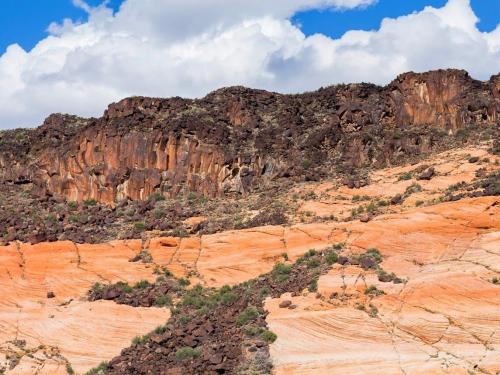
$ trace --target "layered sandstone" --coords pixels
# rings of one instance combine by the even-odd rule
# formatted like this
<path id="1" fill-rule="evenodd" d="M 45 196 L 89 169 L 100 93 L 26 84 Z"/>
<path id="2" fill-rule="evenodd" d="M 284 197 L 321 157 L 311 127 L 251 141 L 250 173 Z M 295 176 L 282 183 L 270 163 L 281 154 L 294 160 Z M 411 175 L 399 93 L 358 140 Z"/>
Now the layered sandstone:
<path id="1" fill-rule="evenodd" d="M 478 368 L 486 374 L 498 371 L 500 342 L 495 332 L 500 328 L 498 286 L 491 283 L 491 279 L 500 273 L 499 200 L 492 196 L 442 204 L 379 217 L 367 224 L 356 222 L 344 223 L 304 224 L 289 228 L 267 227 L 186 239 L 162 238 L 141 245 L 140 241 L 116 242 L 105 245 L 76 245 L 69 243 L 30 245 L 13 244 L 0 249 L 4 271 L 0 281 L 5 294 L 0 311 L 2 353 L 12 359 L 12 353 L 18 353 L 21 360 L 11 373 L 28 373 L 34 369 L 45 375 L 70 362 L 75 369 L 83 371 L 115 355 L 136 335 L 145 333 L 168 319 L 168 310 L 135 308 L 104 302 L 87 302 L 80 300 L 93 282 L 134 281 L 153 278 L 153 265 L 165 265 L 180 277 L 194 270 L 200 282 L 215 286 L 238 283 L 269 271 L 285 252 L 292 261 L 310 248 L 320 248 L 345 241 L 348 253 L 357 253 L 375 245 L 385 257 L 381 267 L 407 280 L 402 284 L 380 283 L 373 271 L 363 271 L 357 266 L 336 266 L 319 281 L 320 300 L 313 293 L 298 297 L 284 296 L 299 307 L 293 311 L 278 308 L 279 300 L 268 300 L 270 328 L 278 334 L 278 340 L 270 349 L 277 373 L 411 373 L 458 373 Z M 145 245 L 153 256 L 153 264 L 129 263 Z M 370 299 L 362 291 L 372 284 L 385 291 L 386 295 Z M 357 305 L 370 303 L 378 308 L 377 318 L 357 309 Z M 26 349 L 14 349 L 16 340 L 26 340 Z M 32 362 L 29 352 L 40 352 L 38 361 Z M 57 352 L 49 361 L 48 350 Z M 47 292 L 53 292 L 56 298 L 47 298 Z"/>
<path id="2" fill-rule="evenodd" d="M 282 296 L 298 306 L 295 310 L 278 309 L 279 300 L 269 300 L 267 305 L 270 312 L 268 319 L 271 329 L 278 334 L 278 339 L 271 349 L 277 374 L 349 374 L 460 374 L 475 373 L 496 374 L 500 369 L 500 338 L 497 334 L 500 327 L 498 286 L 490 282 L 500 272 L 499 201 L 493 198 L 450 203 L 379 218 L 365 225 L 349 225 L 348 247 L 353 253 L 376 245 L 384 256 L 383 269 L 407 280 L 402 284 L 381 283 L 373 271 L 365 271 L 355 266 L 337 266 L 319 280 L 320 300 L 311 294 L 298 297 Z M 374 285 L 387 294 L 374 298 L 368 297 L 364 292 L 369 285 Z M 369 304 L 376 307 L 378 314 L 371 317 Z"/>
<path id="3" fill-rule="evenodd" d="M 352 172 L 353 167 L 390 165 L 418 155 L 451 145 L 455 140 L 444 135 L 465 128 L 498 127 L 499 95 L 497 74 L 488 82 L 475 81 L 464 71 L 449 70 L 419 74 L 411 73 L 403 74 L 386 87 L 363 84 L 333 86 L 313 92 L 297 95 L 285 95 L 237 87 L 219 90 L 200 100 L 139 98 L 129 98 L 109 106 L 103 117 L 96 119 L 80 119 L 69 116 L 53 115 L 39 129 L 4 133 L 0 146 L 0 176 L 4 182 L 33 183 L 35 192 L 40 195 L 51 194 L 78 201 L 91 199 L 110 204 L 123 199 L 144 199 L 154 193 L 172 196 L 191 191 L 211 196 L 227 193 L 245 193 L 261 186 L 266 179 L 281 177 L 315 179 L 337 172 Z"/>

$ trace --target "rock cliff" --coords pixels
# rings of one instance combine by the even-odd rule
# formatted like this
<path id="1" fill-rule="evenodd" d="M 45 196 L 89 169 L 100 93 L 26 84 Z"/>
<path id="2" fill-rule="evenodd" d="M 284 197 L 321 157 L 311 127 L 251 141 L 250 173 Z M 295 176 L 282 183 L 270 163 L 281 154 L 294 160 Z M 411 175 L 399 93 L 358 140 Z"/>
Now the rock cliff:
<path id="1" fill-rule="evenodd" d="M 215 196 L 227 193 L 246 193 L 261 185 L 266 179 L 287 178 L 313 180 L 336 172 L 351 173 L 365 166 L 380 167 L 403 162 L 413 157 L 452 145 L 460 132 L 481 129 L 498 130 L 500 106 L 500 74 L 485 82 L 475 81 L 463 70 L 441 70 L 421 74 L 405 73 L 384 88 L 369 84 L 337 85 L 302 94 L 286 95 L 238 87 L 221 89 L 197 100 L 132 97 L 110 105 L 100 119 L 86 119 L 60 114 L 51 115 L 38 129 L 7 131 L 0 134 L 0 180 L 16 184 L 32 183 L 35 194 L 60 196 L 73 201 L 91 200 L 112 204 L 123 199 L 142 200 L 154 193 L 172 197 L 192 191 L 204 195 Z"/>

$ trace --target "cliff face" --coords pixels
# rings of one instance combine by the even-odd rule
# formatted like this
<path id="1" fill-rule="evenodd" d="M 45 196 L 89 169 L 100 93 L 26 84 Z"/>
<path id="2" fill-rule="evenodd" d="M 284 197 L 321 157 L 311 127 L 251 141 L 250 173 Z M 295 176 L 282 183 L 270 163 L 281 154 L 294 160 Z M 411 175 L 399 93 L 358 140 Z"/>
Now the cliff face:
<path id="1" fill-rule="evenodd" d="M 327 175 L 334 170 L 349 172 L 363 166 L 379 167 L 404 160 L 413 155 L 429 152 L 449 142 L 443 137 L 465 127 L 498 126 L 500 106 L 500 74 L 485 82 L 474 81 L 465 71 L 448 70 L 419 74 L 411 73 L 403 74 L 386 87 L 364 84 L 334 86 L 298 95 L 284 95 L 239 87 L 218 90 L 199 100 L 142 98 L 134 96 L 111 105 L 100 119 L 80 119 L 72 116 L 52 115 L 38 129 L 3 132 L 0 142 L 0 179 L 16 183 L 33 183 L 35 193 L 60 195 L 70 200 L 94 199 L 109 204 L 122 199 L 145 199 L 155 192 L 172 196 L 190 191 L 213 196 L 225 193 L 244 193 L 253 189 L 269 178 L 305 176 L 307 180 Z"/>

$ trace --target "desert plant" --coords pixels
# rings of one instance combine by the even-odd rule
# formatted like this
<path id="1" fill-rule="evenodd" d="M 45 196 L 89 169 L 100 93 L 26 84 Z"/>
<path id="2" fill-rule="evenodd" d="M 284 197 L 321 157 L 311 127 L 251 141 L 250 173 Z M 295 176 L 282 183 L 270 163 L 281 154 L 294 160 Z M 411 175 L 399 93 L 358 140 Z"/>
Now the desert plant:
<path id="1" fill-rule="evenodd" d="M 271 331 L 267 330 L 264 330 L 260 335 L 260 336 L 265 342 L 269 343 L 273 343 L 277 339 L 277 335 Z"/>
<path id="2" fill-rule="evenodd" d="M 410 172 L 406 172 L 399 175 L 398 180 L 398 181 L 407 180 L 411 180 L 412 178 L 412 173 Z"/>
<path id="3" fill-rule="evenodd" d="M 193 359 L 199 357 L 201 354 L 201 348 L 194 348 L 187 346 L 178 349 L 175 354 L 176 359 L 179 361 L 183 361 Z"/>
<path id="4" fill-rule="evenodd" d="M 239 314 L 236 320 L 237 325 L 242 326 L 246 324 L 251 321 L 255 320 L 259 315 L 259 314 L 258 310 L 254 307 L 252 306 L 248 306 L 244 311 Z"/>

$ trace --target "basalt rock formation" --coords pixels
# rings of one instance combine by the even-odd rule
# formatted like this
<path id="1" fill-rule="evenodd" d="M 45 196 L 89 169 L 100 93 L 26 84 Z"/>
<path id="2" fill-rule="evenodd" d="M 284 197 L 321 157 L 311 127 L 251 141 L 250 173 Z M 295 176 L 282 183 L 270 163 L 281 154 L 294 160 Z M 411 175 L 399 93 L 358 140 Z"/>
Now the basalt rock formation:
<path id="1" fill-rule="evenodd" d="M 298 95 L 287 95 L 238 87 L 227 88 L 216 91 L 199 100 L 132 97 L 110 105 L 100 119 L 85 119 L 64 115 L 52 115 L 37 129 L 2 132 L 0 140 L 0 180 L 15 184 L 32 183 L 35 194 L 60 196 L 73 201 L 93 200 L 110 204 L 125 199 L 142 200 L 154 193 L 172 197 L 191 191 L 209 196 L 252 191 L 269 179 L 290 178 L 312 180 L 337 172 L 349 173 L 364 166 L 380 167 L 403 162 L 415 156 L 450 146 L 457 139 L 454 135 L 462 130 L 479 129 L 498 130 L 500 107 L 500 74 L 494 75 L 487 83 L 474 80 L 463 70 L 440 70 L 421 74 L 405 73 L 384 88 L 370 84 L 337 85 Z"/>

